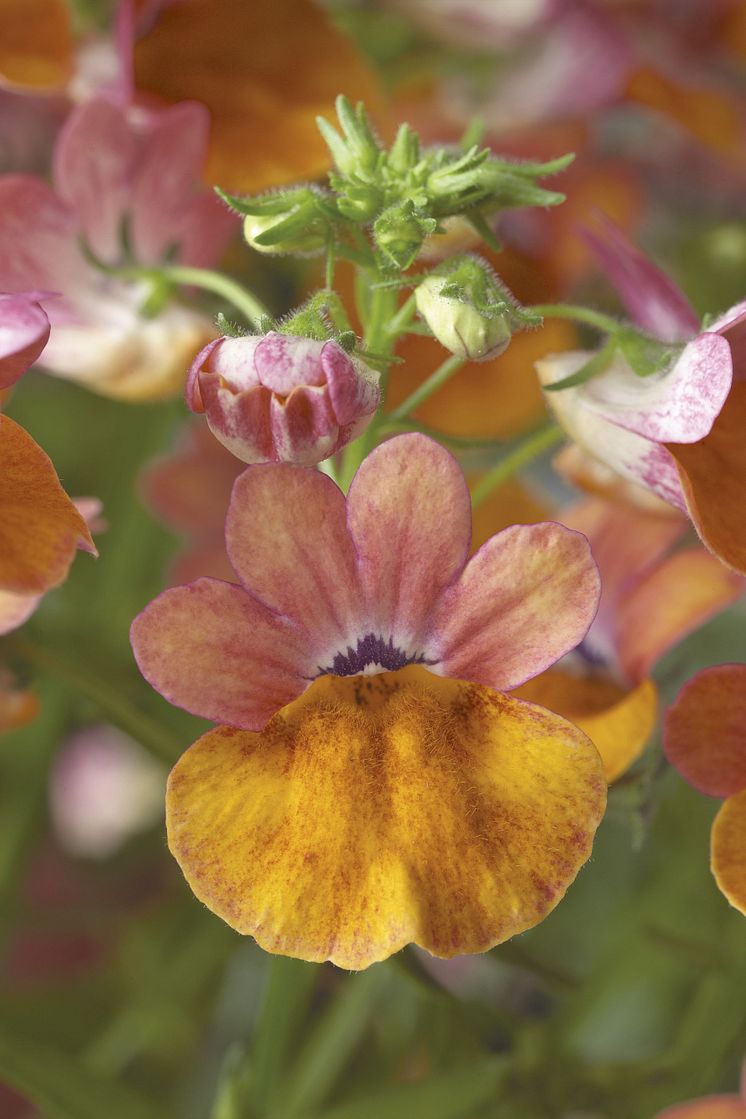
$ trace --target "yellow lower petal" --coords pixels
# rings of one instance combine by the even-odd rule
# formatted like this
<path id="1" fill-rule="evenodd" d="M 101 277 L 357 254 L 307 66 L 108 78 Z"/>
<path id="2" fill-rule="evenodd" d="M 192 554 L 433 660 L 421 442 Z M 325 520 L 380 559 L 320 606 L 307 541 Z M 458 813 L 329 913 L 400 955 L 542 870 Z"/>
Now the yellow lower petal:
<path id="1" fill-rule="evenodd" d="M 603 762 L 606 779 L 610 784 L 621 776 L 643 752 L 655 725 L 657 709 L 657 690 L 652 680 L 646 679 L 629 691 L 608 678 L 595 675 L 579 676 L 553 668 L 521 686 L 514 693 L 517 697 L 543 705 L 572 722 L 589 736 L 598 750 Z"/>
<path id="2" fill-rule="evenodd" d="M 257 734 L 221 726 L 202 737 L 181 759 L 170 776 L 167 800 L 169 844 L 196 895 L 239 932 L 250 934 L 267 950 L 313 961 L 329 960 L 349 969 L 361 969 L 414 942 L 438 957 L 483 951 L 538 923 L 557 904 L 587 858 L 605 805 L 605 784 L 597 752 L 584 734 L 552 713 L 476 685 L 435 677 L 417 665 L 393 673 L 343 678 L 323 676 Z"/>
<path id="3" fill-rule="evenodd" d="M 718 886 L 733 907 L 746 915 L 746 790 L 726 799 L 718 813 L 713 824 L 711 839 L 711 867 Z"/>

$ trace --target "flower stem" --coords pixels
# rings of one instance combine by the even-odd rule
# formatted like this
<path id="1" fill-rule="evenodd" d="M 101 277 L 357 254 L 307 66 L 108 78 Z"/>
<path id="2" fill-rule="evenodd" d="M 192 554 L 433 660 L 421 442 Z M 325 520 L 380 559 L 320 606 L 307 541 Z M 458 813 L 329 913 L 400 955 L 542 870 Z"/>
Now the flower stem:
<path id="1" fill-rule="evenodd" d="M 400 405 L 390 413 L 387 418 L 389 422 L 396 422 L 404 419 L 412 413 L 426 400 L 451 378 L 465 363 L 464 358 L 454 355 L 447 359 Z"/>
<path id="2" fill-rule="evenodd" d="M 487 498 L 491 492 L 510 478 L 524 466 L 560 441 L 564 436 L 563 429 L 551 421 L 530 435 L 499 461 L 479 482 L 472 493 L 472 504 L 475 509 Z"/>
<path id="3" fill-rule="evenodd" d="M 68 687 L 86 698 L 112 723 L 134 738 L 154 756 L 171 766 L 183 750 L 183 743 L 165 732 L 160 724 L 142 712 L 123 693 L 121 689 L 113 687 L 104 680 L 76 667 L 53 652 L 24 636 L 16 636 L 8 641 L 8 648 L 26 663 L 49 673 L 65 683 Z"/>
<path id="4" fill-rule="evenodd" d="M 138 270 L 143 275 L 154 274 L 174 284 L 197 287 L 222 297 L 240 311 L 253 327 L 259 328 L 263 318 L 270 317 L 266 307 L 256 296 L 234 280 L 215 271 L 178 265 L 174 265 L 155 270 L 142 269 Z"/>
<path id="5" fill-rule="evenodd" d="M 568 304 L 559 303 L 557 304 L 533 305 L 530 310 L 544 317 L 566 319 L 587 324 L 603 332 L 610 333 L 617 333 L 621 324 L 613 317 L 589 308 Z"/>

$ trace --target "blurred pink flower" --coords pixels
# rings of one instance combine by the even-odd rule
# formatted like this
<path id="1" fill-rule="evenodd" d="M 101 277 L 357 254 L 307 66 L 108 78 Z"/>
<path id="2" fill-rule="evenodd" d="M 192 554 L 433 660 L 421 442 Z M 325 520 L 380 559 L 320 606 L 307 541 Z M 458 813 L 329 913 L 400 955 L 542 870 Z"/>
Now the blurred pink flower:
<path id="1" fill-rule="evenodd" d="M 170 261 L 205 267 L 217 261 L 232 227 L 232 220 L 210 192 L 200 187 L 199 174 L 206 153 L 209 125 L 206 109 L 195 103 L 182 103 L 164 110 L 121 105 L 99 96 L 74 109 L 58 136 L 54 153 L 53 186 L 30 175 L 0 175 L 0 288 L 15 291 L 46 289 L 61 296 L 49 302 L 48 311 L 54 330 L 41 360 L 45 368 L 59 375 L 82 382 L 109 396 L 142 400 L 169 394 L 179 388 L 192 353 L 213 333 L 208 317 L 172 302 L 154 316 L 145 306 L 153 286 L 148 279 L 123 279 L 105 270 L 135 262 L 144 266 Z"/>

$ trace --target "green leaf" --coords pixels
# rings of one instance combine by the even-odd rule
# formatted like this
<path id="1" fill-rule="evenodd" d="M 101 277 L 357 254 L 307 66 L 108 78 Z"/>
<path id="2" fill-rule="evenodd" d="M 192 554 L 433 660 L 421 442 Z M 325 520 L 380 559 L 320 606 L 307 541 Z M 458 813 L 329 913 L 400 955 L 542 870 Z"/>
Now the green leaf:
<path id="1" fill-rule="evenodd" d="M 164 1119 L 163 1109 L 154 1107 L 146 1100 L 123 1084 L 102 1079 L 90 1072 L 75 1056 L 63 1053 L 26 1037 L 20 1037 L 15 1029 L 11 1032 L 7 1026 L 0 1026 L 0 1078 L 27 1098 L 44 1113 L 44 1119 L 122 1119 Z"/>
<path id="2" fill-rule="evenodd" d="M 396 1085 L 368 1095 L 362 1099 L 339 1105 L 315 1115 L 314 1119 L 418 1119 L 472 1119 L 476 1109 L 498 1100 L 500 1084 L 507 1071 L 507 1063 L 500 1058 L 486 1057 L 439 1075 L 433 1076 L 423 1083 Z"/>

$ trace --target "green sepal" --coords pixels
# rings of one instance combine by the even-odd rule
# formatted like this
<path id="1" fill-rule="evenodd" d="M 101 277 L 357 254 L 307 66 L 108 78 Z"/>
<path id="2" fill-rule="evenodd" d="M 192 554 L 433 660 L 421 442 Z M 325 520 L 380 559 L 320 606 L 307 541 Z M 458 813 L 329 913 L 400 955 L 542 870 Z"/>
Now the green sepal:
<path id="1" fill-rule="evenodd" d="M 575 387 L 586 382 L 605 371 L 612 359 L 617 347 L 617 338 L 610 338 L 604 347 L 572 374 L 552 384 L 543 386 L 545 392 L 554 392 Z"/>
<path id="2" fill-rule="evenodd" d="M 683 345 L 669 345 L 629 327 L 621 327 L 616 333 L 618 345 L 625 359 L 636 375 L 644 378 L 662 371 L 670 366 L 683 349 Z"/>
<path id="3" fill-rule="evenodd" d="M 426 236 L 434 232 L 437 227 L 437 221 L 426 214 L 419 212 L 410 200 L 392 206 L 382 212 L 376 220 L 373 228 L 374 240 L 384 259 L 389 265 L 403 271 L 411 265 L 418 253 Z"/>

